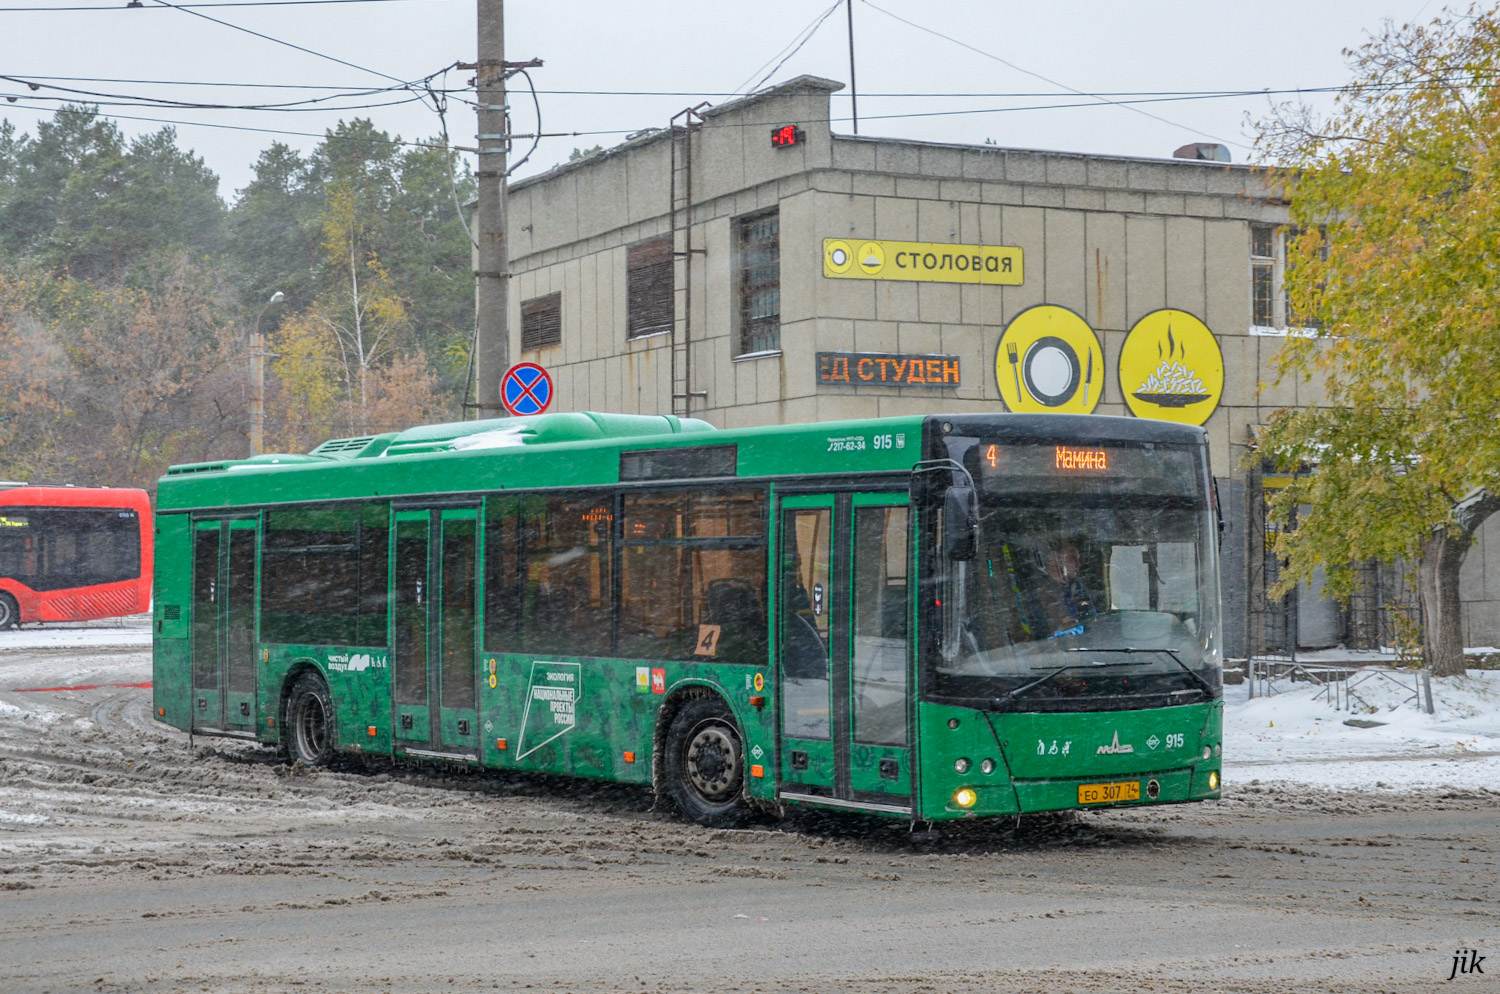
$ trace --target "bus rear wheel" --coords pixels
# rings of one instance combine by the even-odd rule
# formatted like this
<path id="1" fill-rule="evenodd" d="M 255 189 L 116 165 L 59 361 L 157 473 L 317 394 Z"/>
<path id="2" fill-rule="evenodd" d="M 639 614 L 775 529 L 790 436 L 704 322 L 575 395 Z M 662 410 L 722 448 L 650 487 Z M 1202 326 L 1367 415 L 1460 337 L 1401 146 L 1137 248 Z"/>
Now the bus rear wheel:
<path id="1" fill-rule="evenodd" d="M 287 737 L 287 757 L 292 762 L 300 761 L 306 766 L 325 765 L 334 755 L 334 714 L 330 695 L 324 681 L 314 674 L 304 673 L 294 683 L 288 702 L 284 726 Z"/>
<path id="2" fill-rule="evenodd" d="M 15 599 L 7 593 L 0 592 L 0 631 L 8 630 L 16 627 L 19 622 L 19 608 Z"/>
<path id="3" fill-rule="evenodd" d="M 743 795 L 744 783 L 743 738 L 727 706 L 715 695 L 690 699 L 673 718 L 666 738 L 665 769 L 667 791 L 681 812 L 692 821 L 705 826 L 724 827 L 740 823 L 748 812 Z"/>

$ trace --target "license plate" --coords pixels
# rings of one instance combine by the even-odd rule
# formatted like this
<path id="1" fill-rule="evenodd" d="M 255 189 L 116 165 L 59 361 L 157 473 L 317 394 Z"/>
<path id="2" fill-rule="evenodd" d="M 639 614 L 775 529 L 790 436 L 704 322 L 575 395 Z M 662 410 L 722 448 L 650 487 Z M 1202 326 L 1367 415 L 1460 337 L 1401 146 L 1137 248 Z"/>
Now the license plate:
<path id="1" fill-rule="evenodd" d="M 1080 785 L 1078 789 L 1078 804 L 1093 804 L 1140 800 L 1140 785 L 1138 781 L 1125 782 L 1101 783 Z"/>

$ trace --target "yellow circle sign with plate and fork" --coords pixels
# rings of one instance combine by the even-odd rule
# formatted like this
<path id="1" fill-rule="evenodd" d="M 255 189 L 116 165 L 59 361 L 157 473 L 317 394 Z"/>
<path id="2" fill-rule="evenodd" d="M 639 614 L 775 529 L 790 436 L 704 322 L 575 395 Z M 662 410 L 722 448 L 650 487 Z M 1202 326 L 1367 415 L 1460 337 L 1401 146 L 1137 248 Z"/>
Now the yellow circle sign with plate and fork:
<path id="1" fill-rule="evenodd" d="M 1018 314 L 1000 335 L 995 364 L 997 384 L 1008 410 L 1021 413 L 1059 413 L 1090 414 L 1097 408 L 1104 386 L 1103 350 L 1096 335 L 1083 318 L 1067 308 L 1055 305 L 1036 305 Z"/>

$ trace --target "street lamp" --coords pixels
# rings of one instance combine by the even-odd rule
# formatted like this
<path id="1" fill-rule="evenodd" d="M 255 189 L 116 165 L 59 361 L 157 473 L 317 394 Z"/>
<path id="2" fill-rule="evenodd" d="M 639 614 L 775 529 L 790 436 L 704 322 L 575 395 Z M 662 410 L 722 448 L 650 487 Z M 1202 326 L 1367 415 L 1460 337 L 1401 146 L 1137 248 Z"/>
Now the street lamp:
<path id="1" fill-rule="evenodd" d="M 250 343 L 251 377 L 251 405 L 250 452 L 252 456 L 260 454 L 263 450 L 264 398 L 264 361 L 265 355 L 260 328 L 262 317 L 270 307 L 284 301 L 284 293 L 276 291 L 257 314 Z"/>

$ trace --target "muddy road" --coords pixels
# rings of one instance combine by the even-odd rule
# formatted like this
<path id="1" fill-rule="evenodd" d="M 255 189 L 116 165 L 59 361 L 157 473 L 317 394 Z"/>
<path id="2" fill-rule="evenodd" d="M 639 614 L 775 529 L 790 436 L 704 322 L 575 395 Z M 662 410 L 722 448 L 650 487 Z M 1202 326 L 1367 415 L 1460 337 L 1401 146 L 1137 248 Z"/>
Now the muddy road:
<path id="1" fill-rule="evenodd" d="M 428 768 L 293 772 L 260 748 L 223 739 L 195 742 L 150 720 L 146 650 L 0 650 L 0 991 L 469 991 L 473 990 L 806 992 L 987 991 L 1431 991 L 1441 989 L 1500 991 L 1500 791 L 1356 795 L 1230 781 L 1228 799 L 1216 805 L 1082 815 L 1014 825 L 964 826 L 930 839 L 885 822 L 811 816 L 724 833 L 678 822 L 641 789 Z M 1484 973 L 1450 977 L 1457 949 L 1477 949 Z"/>

